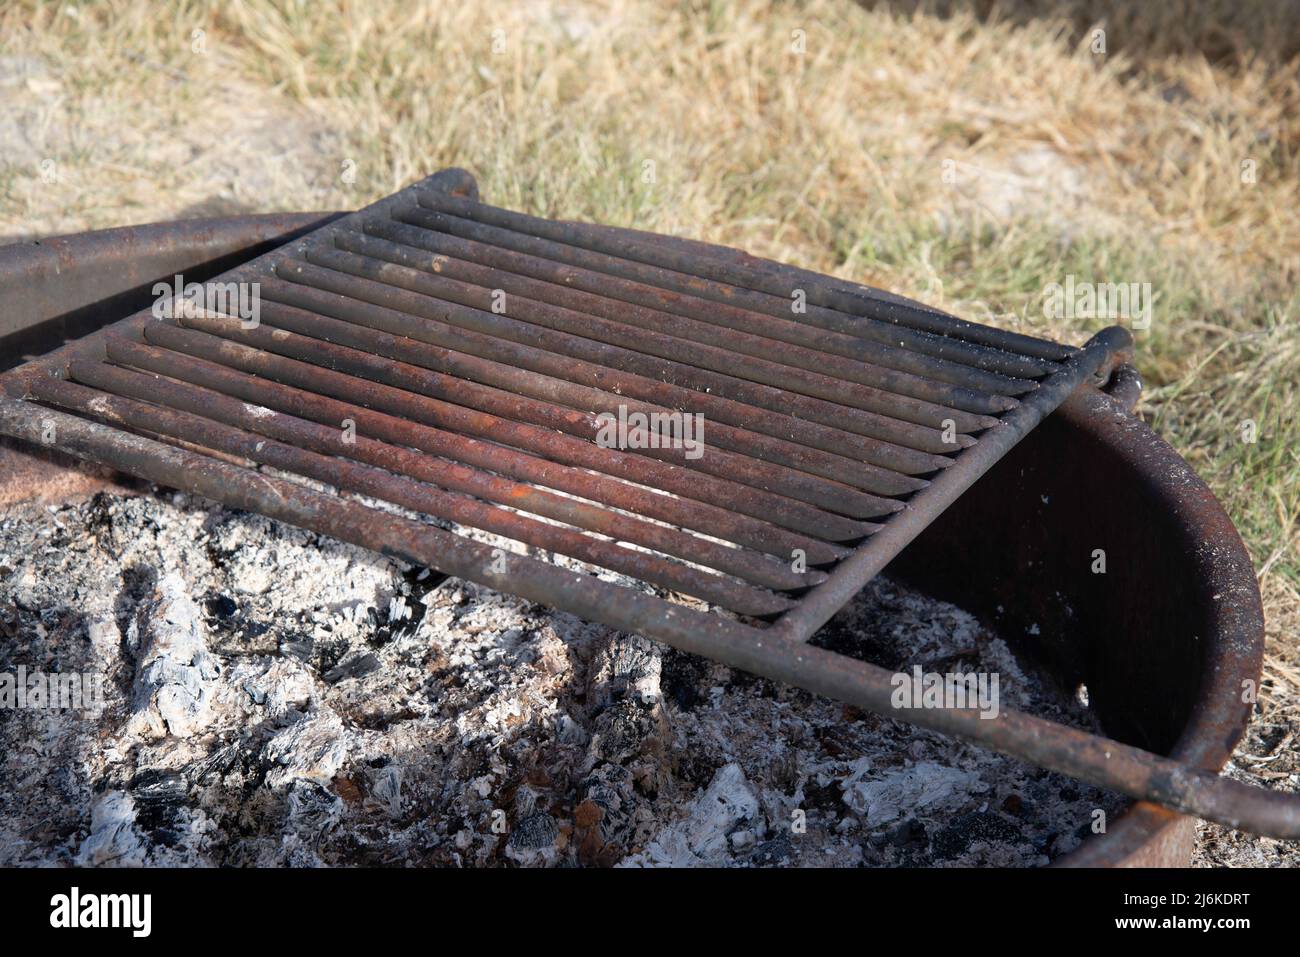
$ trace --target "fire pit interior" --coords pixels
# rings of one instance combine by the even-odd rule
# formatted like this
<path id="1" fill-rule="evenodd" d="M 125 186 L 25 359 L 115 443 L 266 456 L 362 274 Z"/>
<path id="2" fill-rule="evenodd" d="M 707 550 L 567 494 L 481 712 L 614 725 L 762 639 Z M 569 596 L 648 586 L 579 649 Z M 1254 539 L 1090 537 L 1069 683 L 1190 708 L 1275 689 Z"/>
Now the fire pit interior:
<path id="1" fill-rule="evenodd" d="M 94 713 L 23 711 L 0 729 L 4 776 L 34 785 L 0 796 L 7 864 L 206 865 L 1039 866 L 1074 850 L 1090 835 L 1097 810 L 1117 820 L 1124 798 L 936 733 L 927 732 L 518 599 L 180 493 L 126 494 L 103 491 L 66 506 L 22 505 L 0 522 L 0 563 L 14 590 L 5 622 L 16 658 L 66 670 L 83 670 L 93 658 L 107 675 L 104 708 Z M 903 670 L 976 670 L 1000 674 L 1002 704 L 1096 730 L 1096 716 L 1043 671 L 1027 665 L 972 615 L 884 578 L 876 578 L 817 638 L 817 644 Z M 162 695 L 155 675 L 162 662 L 176 695 Z"/>

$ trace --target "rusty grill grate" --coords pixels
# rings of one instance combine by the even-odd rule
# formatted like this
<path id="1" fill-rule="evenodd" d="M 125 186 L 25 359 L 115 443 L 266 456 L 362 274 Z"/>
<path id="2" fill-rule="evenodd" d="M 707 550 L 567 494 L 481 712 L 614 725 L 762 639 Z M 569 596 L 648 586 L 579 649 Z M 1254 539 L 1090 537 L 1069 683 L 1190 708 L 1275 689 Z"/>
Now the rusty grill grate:
<path id="1" fill-rule="evenodd" d="M 177 308 L 168 319 L 142 314 L 17 373 L 24 393 L 47 405 L 336 486 L 606 569 L 687 596 L 805 637 L 955 496 L 1107 357 L 1102 345 L 1083 351 L 969 324 L 896 300 L 878 301 L 822 277 L 695 243 L 601 227 L 547 221 L 478 203 L 470 180 L 450 170 L 215 280 L 258 285 L 259 324 L 197 308 Z M 621 449 L 599 440 L 622 420 Z M 563 608 L 565 590 L 547 598 Z"/>
<path id="2" fill-rule="evenodd" d="M 1131 344 L 1122 329 L 1105 330 L 1079 349 L 969 323 L 887 294 L 715 246 L 603 226 L 549 221 L 481 204 L 469 174 L 449 169 L 217 278 L 216 282 L 258 283 L 259 325 L 199 308 L 165 318 L 140 313 L 2 376 L 1 431 L 563 609 L 889 714 L 889 674 L 803 643 L 933 519 L 1087 378 L 1108 375 Z M 992 724 L 955 710 L 906 717 L 1128 793 L 1214 816 L 1191 792 L 1213 786 L 1165 759 L 1016 713 Z M 578 567 L 504 549 L 363 501 L 318 491 L 315 482 L 577 561 Z M 635 415 L 702 415 L 702 446 L 631 447 L 673 435 L 638 425 Z M 610 416 L 632 418 L 625 448 L 599 442 Z M 625 576 L 620 582 L 586 573 L 594 567 Z"/>

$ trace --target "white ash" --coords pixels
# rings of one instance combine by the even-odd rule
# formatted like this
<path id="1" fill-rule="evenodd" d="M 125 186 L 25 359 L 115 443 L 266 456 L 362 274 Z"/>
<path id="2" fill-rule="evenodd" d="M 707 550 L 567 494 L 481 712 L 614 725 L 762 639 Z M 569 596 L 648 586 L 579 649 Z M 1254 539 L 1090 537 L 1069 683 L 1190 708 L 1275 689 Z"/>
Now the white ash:
<path id="1" fill-rule="evenodd" d="M 300 781 L 326 786 L 330 784 L 348 756 L 347 730 L 338 715 L 331 710 L 323 709 L 305 716 L 276 733 L 262 749 L 262 755 L 270 764 L 265 777 L 265 786 L 272 789 L 280 789 Z"/>
<path id="2" fill-rule="evenodd" d="M 94 802 L 91 814 L 90 833 L 82 843 L 76 859 L 77 864 L 83 866 L 139 866 L 145 863 L 149 850 L 148 844 L 135 827 L 137 810 L 131 795 L 118 791 L 112 791 L 99 796 Z"/>
<path id="3" fill-rule="evenodd" d="M 753 844 L 754 831 L 739 826 L 759 820 L 759 802 L 751 789 L 739 764 L 730 763 L 718 770 L 708 787 L 689 803 L 683 819 L 660 832 L 644 853 L 631 856 L 622 863 L 631 866 L 645 864 L 682 867 L 724 865 L 729 862 L 731 847 L 742 849 Z"/>
<path id="4" fill-rule="evenodd" d="M 887 825 L 919 813 L 929 815 L 960 810 L 971 798 L 987 792 L 990 787 L 975 773 L 922 760 L 902 768 L 888 771 L 878 776 L 871 757 L 854 762 L 852 773 L 843 781 L 844 801 L 860 818 L 876 824 Z"/>
<path id="5" fill-rule="evenodd" d="M 106 700 L 99 712 L 0 711 L 0 864 L 170 865 L 741 866 L 1041 865 L 1078 845 L 1100 807 L 1113 817 L 1120 800 L 1060 776 L 548 609 L 265 519 L 178 495 L 101 495 L 59 507 L 17 506 L 0 516 L 0 667 L 103 673 Z M 899 670 L 997 671 L 1004 708 L 1019 707 L 1089 727 L 1087 708 L 1018 664 L 1006 644 L 961 610 L 878 579 L 826 628 L 818 643 Z"/>
<path id="6" fill-rule="evenodd" d="M 155 738 L 167 735 L 186 737 L 202 729 L 211 716 L 210 699 L 219 667 L 205 646 L 200 611 L 187 592 L 185 581 L 174 571 L 158 582 L 154 595 L 140 604 L 128 627 L 127 643 L 136 660 L 133 709 L 127 729 L 134 736 Z"/>

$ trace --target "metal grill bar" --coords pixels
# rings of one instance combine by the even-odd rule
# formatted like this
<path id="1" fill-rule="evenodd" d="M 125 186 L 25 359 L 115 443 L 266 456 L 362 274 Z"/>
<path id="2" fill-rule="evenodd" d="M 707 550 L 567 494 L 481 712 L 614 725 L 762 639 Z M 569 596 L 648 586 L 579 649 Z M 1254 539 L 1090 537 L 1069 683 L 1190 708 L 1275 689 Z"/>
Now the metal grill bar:
<path id="1" fill-rule="evenodd" d="M 302 447 L 269 440 L 188 413 L 102 394 L 60 380 L 44 379 L 34 389 L 35 397 L 70 409 L 94 415 L 106 421 L 169 436 L 333 485 L 337 488 L 369 495 L 437 518 L 459 522 L 710 601 L 744 615 L 764 616 L 788 609 L 794 603 L 777 594 L 725 579 L 599 538 L 583 535 L 563 526 L 544 523 L 466 496 L 336 457 L 305 451 Z M 120 370 L 77 364 L 73 372 L 78 380 L 112 385 L 138 395 L 149 395 L 148 382 L 143 389 L 120 380 Z M 323 426 L 299 426 L 292 436 L 304 445 L 328 448 L 338 443 L 338 433 Z"/>
<path id="2" fill-rule="evenodd" d="M 401 417 L 348 404 L 312 392 L 244 374 L 220 364 L 178 355 L 127 341 L 112 340 L 108 345 L 107 357 L 119 363 L 165 375 L 297 417 L 334 426 L 351 417 L 362 432 L 390 443 L 417 449 L 453 461 L 457 461 L 627 511 L 784 557 L 797 548 L 806 550 L 810 564 L 825 564 L 847 555 L 847 550 L 728 510 L 687 499 L 659 495 L 637 486 L 599 478 L 591 473 L 483 441 L 423 425 Z"/>
<path id="3" fill-rule="evenodd" d="M 362 407 L 386 411 L 391 414 L 533 452 L 562 463 L 602 473 L 767 520 L 787 528 L 830 541 L 856 540 L 875 530 L 875 525 L 845 518 L 781 496 L 685 470 L 616 449 L 604 449 L 560 433 L 423 396 L 364 379 L 254 349 L 232 341 L 158 322 L 144 329 L 149 341 L 178 351 L 142 353 L 156 372 L 187 378 L 197 367 L 184 361 L 180 353 L 197 356 L 252 376 L 288 384 Z M 109 343 L 109 355 L 116 360 L 124 356 L 129 346 L 114 340 Z"/>
<path id="4" fill-rule="evenodd" d="M 269 352 L 392 386 L 424 396 L 482 410 L 523 423 L 528 423 L 596 442 L 602 425 L 595 415 L 440 374 L 408 363 L 388 361 L 377 355 L 279 329 L 261 328 L 244 330 L 229 319 L 184 319 L 186 326 Z M 679 448 L 645 448 L 641 454 L 690 469 L 694 469 L 859 518 L 877 517 L 900 510 L 896 501 L 860 492 L 844 485 L 758 459 L 721 450 L 692 460 L 689 451 Z M 649 440 L 650 429 L 635 429 L 635 434 Z M 145 335 L 160 334 L 157 326 Z"/>
<path id="5" fill-rule="evenodd" d="M 632 411 L 670 413 L 673 409 L 628 398 L 628 396 L 437 347 L 275 303 L 265 303 L 262 310 L 262 323 L 309 337 L 371 353 L 591 413 L 616 408 L 621 401 Z M 926 480 L 771 436 L 717 422 L 710 429 L 710 441 L 714 444 L 883 495 L 900 495 L 919 490 L 929 484 Z M 185 317 L 181 324 L 217 335 L 226 335 L 237 324 L 215 317 Z M 917 471 L 932 471 L 952 464 L 945 457 L 921 455 Z M 287 355 L 284 337 L 272 336 L 268 349 Z"/>
<path id="6" fill-rule="evenodd" d="M 368 219 L 362 223 L 363 233 L 341 230 L 334 239 L 338 248 L 457 279 L 480 286 L 490 282 L 509 293 L 617 321 L 631 321 L 649 328 L 670 328 L 682 317 L 760 339 L 766 356 L 784 343 L 922 376 L 974 390 L 1014 396 L 1037 388 L 1032 380 L 1005 376 L 897 346 L 884 336 L 866 342 L 861 338 L 811 326 L 787 316 L 780 318 L 632 281 L 621 283 L 620 298 L 609 296 L 607 275 L 495 248 L 449 235 L 385 220 Z M 719 335 L 719 343 L 729 343 L 738 339 Z M 480 265 L 491 258 L 498 268 Z M 432 260 L 424 252 L 438 254 Z"/>
<path id="7" fill-rule="evenodd" d="M 949 357 L 1004 374 L 1033 377 L 1052 372 L 1052 360 L 1069 356 L 1068 347 L 969 323 L 925 309 L 899 308 L 897 299 L 887 310 L 870 300 L 858 302 L 818 274 L 743 255 L 739 264 L 720 257 L 718 248 L 696 243 L 670 247 L 650 235 L 584 224 L 549 221 L 440 192 L 417 190 L 419 204 L 434 213 L 400 208 L 394 213 L 399 220 L 516 251 L 540 256 L 723 303 L 738 303 L 775 317 L 788 318 L 795 290 L 803 290 L 816 307 L 804 314 L 811 324 L 884 343 L 903 344 L 925 355 Z M 885 331 L 874 323 L 882 319 L 896 326 Z"/>
<path id="8" fill-rule="evenodd" d="M 556 377 L 517 368 L 362 328 L 270 302 L 263 315 L 272 325 L 427 368 L 478 381 L 587 412 L 597 412 L 625 404 L 629 411 L 670 413 L 677 410 Z M 883 455 L 896 450 L 910 463 L 913 473 L 900 472 L 763 433 L 716 422 L 710 428 L 710 443 L 730 449 L 882 495 L 901 495 L 925 489 L 928 481 L 913 476 L 915 472 L 932 472 L 952 464 L 952 460 L 895 446 Z M 877 443 L 864 441 L 868 458 Z"/>
<path id="9" fill-rule="evenodd" d="M 824 624 L 931 521 L 954 501 L 1023 437 L 1112 357 L 1126 352 L 1131 346 L 1131 337 L 1123 328 L 1113 327 L 1097 334 L 1081 349 L 1064 362 L 1064 369 L 1001 421 L 1002 425 L 963 455 L 972 462 L 969 470 L 950 469 L 938 475 L 928 488 L 916 495 L 909 510 L 893 519 L 878 535 L 884 544 L 860 549 L 838 567 L 829 580 L 809 594 L 795 609 L 783 616 L 773 628 L 783 637 L 798 642 L 806 641 Z"/>
<path id="10" fill-rule="evenodd" d="M 308 258 L 312 263 L 364 276 L 360 262 L 388 262 L 376 271 L 400 277 L 392 281 L 415 291 L 436 290 L 439 297 L 474 307 L 489 308 L 496 289 L 516 300 L 509 311 L 527 321 L 557 327 L 582 328 L 584 336 L 601 338 L 599 331 L 635 346 L 638 338 L 660 344 L 674 338 L 761 360 L 763 365 L 748 363 L 747 372 L 757 368 L 766 374 L 772 356 L 779 356 L 775 364 L 793 368 L 778 370 L 779 376 L 801 386 L 810 380 L 816 388 L 828 389 L 823 379 L 836 379 L 972 412 L 994 414 L 1015 407 L 1011 398 L 838 354 L 824 348 L 784 342 L 685 317 L 644 310 L 628 304 L 608 308 L 606 300 L 561 288 L 549 294 L 543 284 L 444 256 L 433 258 L 414 250 L 356 233 L 340 233 L 335 238 L 340 250 L 312 252 Z M 659 346 L 669 352 L 684 353 L 689 347 L 673 342 Z M 940 370 L 952 377 L 961 377 L 953 364 L 942 362 Z M 596 316 L 610 324 L 593 329 L 588 316 Z M 548 300 L 567 298 L 577 300 L 571 306 L 554 304 Z M 830 341 L 847 338 L 824 334 L 810 338 Z M 883 351 L 859 342 L 866 354 Z M 1034 385 L 1026 381 L 1024 391 Z"/>
<path id="11" fill-rule="evenodd" d="M 960 432 L 977 431 L 997 424 L 991 416 L 894 393 L 876 387 L 847 382 L 767 360 L 732 354 L 722 349 L 583 316 L 529 308 L 528 300 L 511 301 L 508 308 L 520 317 L 493 323 L 509 337 L 508 330 L 532 338 L 538 326 L 560 334 L 547 338 L 564 354 L 618 367 L 657 371 L 669 381 L 699 389 L 706 379 L 697 372 L 721 374 L 781 390 L 786 402 L 791 393 L 941 431 L 952 421 Z M 502 319 L 492 312 L 493 290 L 461 284 L 453 288 L 436 276 L 347 254 L 321 250 L 309 254 L 329 268 L 291 261 L 277 264 L 276 276 L 408 311 L 433 308 L 435 317 L 452 321 L 463 312 L 444 308 L 461 296 L 477 301 L 473 308 L 481 315 Z"/>
<path id="12" fill-rule="evenodd" d="M 757 386 L 757 401 L 735 401 L 709 389 L 698 391 L 643 375 L 555 353 L 487 333 L 455 326 L 431 318 L 357 300 L 337 293 L 271 279 L 262 284 L 262 293 L 272 309 L 280 305 L 296 308 L 313 317 L 333 317 L 352 324 L 548 375 L 678 409 L 692 408 L 714 420 L 909 474 L 918 474 L 949 466 L 952 462 L 938 454 L 974 445 L 972 437 L 956 434 L 952 443 L 945 443 L 943 433 L 852 410 L 842 410 L 856 428 L 832 424 L 836 407 L 799 397 L 791 397 L 787 413 L 770 407 L 780 405 L 780 393 Z"/>
<path id="13" fill-rule="evenodd" d="M 726 374 L 682 364 L 672 364 L 644 354 L 521 323 L 506 316 L 466 307 L 312 266 L 281 267 L 297 282 L 309 284 L 313 290 L 322 290 L 405 313 L 540 348 L 564 358 L 581 360 L 597 366 L 625 370 L 696 392 L 709 393 L 762 409 L 808 419 L 833 427 L 931 452 L 949 451 L 954 443 L 963 448 L 975 443 L 959 433 L 956 443 L 944 442 L 942 421 L 929 425 L 843 405 Z M 988 428 L 997 422 L 994 418 L 960 413 L 951 417 L 958 431 Z M 280 299 L 284 287 L 270 282 L 267 295 L 274 300 L 298 305 L 302 300 Z"/>
<path id="14" fill-rule="evenodd" d="M 828 576 L 814 569 L 800 574 L 766 556 L 726 546 L 664 526 L 590 504 L 443 459 L 435 459 L 399 446 L 359 436 L 352 442 L 341 442 L 338 430 L 155 375 L 148 375 L 98 362 L 74 361 L 68 365 L 71 379 L 119 396 L 163 404 L 164 410 L 177 409 L 329 455 L 342 455 L 400 474 L 655 550 L 773 589 L 795 590 L 821 583 Z M 63 380 L 43 379 L 33 385 L 34 397 L 70 408 Z M 175 435 L 199 444 L 204 440 L 168 430 L 155 421 L 140 426 L 159 434 Z M 76 408 L 95 414 L 101 406 L 79 401 Z M 235 449 L 226 450 L 254 461 L 259 458 Z"/>

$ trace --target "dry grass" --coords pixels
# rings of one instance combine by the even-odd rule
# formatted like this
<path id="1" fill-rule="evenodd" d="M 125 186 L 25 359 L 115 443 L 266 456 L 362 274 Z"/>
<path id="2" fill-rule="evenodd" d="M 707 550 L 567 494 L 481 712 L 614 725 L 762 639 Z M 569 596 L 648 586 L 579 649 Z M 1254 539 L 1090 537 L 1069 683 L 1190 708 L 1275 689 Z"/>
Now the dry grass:
<path id="1" fill-rule="evenodd" d="M 1254 555 L 1268 608 L 1272 718 L 1296 719 L 1299 691 L 1300 337 L 1296 290 L 1300 276 L 1300 16 L 1295 5 L 1264 2 L 1064 3 L 1043 15 L 1043 4 L 956 2 L 869 10 L 846 3 L 568 2 L 439 5 L 383 0 L 356 2 L 21 3 L 0 13 L 0 235 L 37 234 L 224 211 L 356 207 L 446 164 L 470 168 L 490 200 L 533 212 L 691 234 L 887 287 L 987 321 L 1079 341 L 1103 321 L 1050 322 L 1041 317 L 1042 286 L 1065 278 L 1150 282 L 1158 297 L 1151 331 L 1139 334 L 1139 362 L 1149 382 L 1142 410 L 1219 492 Z M 1096 25 L 1106 29 L 1106 54 L 1091 50 Z M 1257 423 L 1257 442 L 1244 441 L 1246 421 Z"/>

